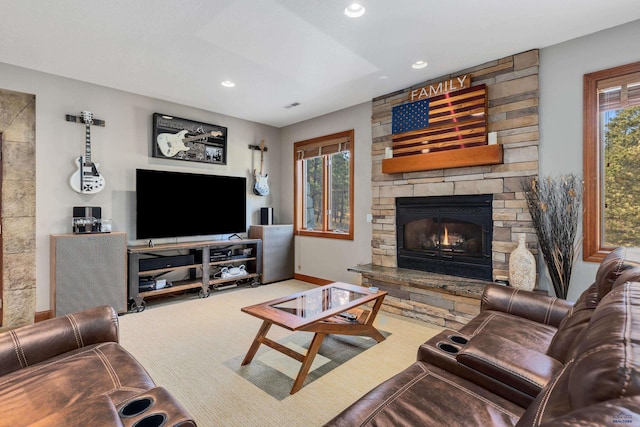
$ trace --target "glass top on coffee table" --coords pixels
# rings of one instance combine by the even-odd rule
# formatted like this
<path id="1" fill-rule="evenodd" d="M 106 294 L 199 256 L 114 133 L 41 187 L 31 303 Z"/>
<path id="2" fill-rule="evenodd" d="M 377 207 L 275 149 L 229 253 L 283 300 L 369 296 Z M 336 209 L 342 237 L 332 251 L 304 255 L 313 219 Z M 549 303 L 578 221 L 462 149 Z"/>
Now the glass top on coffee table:
<path id="1" fill-rule="evenodd" d="M 360 306 L 372 301 L 382 300 L 387 292 L 378 291 L 372 292 L 365 287 L 339 282 L 290 295 L 255 305 L 241 308 L 244 312 L 274 323 L 291 330 L 298 330 L 314 323 Z"/>
<path id="2" fill-rule="evenodd" d="M 351 290 L 338 287 L 329 287 L 327 288 L 320 288 L 305 292 L 296 296 L 292 296 L 293 298 L 270 305 L 272 307 L 303 318 L 308 318 L 315 317 L 329 310 L 345 307 L 354 301 L 367 295 L 365 292 L 358 292 Z"/>

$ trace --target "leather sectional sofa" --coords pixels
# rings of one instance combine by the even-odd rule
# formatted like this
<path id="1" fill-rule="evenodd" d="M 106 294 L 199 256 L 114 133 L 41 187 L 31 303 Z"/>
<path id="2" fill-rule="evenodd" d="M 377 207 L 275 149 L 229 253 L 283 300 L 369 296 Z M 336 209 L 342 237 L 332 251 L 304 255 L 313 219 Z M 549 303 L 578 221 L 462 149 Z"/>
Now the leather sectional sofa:
<path id="1" fill-rule="evenodd" d="M 110 426 L 196 426 L 194 422 L 181 405 L 164 389 L 156 386 L 144 368 L 124 349 L 118 344 L 118 315 L 111 307 L 98 307 L 81 312 L 56 318 L 2 333 L 0 337 L 0 426 L 29 426 L 33 427 L 56 426 L 81 426 L 85 427 Z"/>
<path id="2" fill-rule="evenodd" d="M 607 256 L 600 266 L 595 281 L 574 304 L 540 294 L 492 284 L 486 287 L 482 298 L 481 313 L 458 331 L 446 330 L 419 346 L 416 363 L 373 389 L 329 422 L 327 426 L 554 426 L 591 426 L 640 425 L 640 248 L 619 248 Z"/>

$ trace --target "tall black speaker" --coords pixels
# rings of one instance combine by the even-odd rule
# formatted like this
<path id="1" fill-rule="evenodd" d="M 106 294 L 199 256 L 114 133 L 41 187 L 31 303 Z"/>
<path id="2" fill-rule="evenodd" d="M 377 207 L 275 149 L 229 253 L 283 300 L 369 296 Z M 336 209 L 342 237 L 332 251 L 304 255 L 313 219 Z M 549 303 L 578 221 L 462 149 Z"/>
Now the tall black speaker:
<path id="1" fill-rule="evenodd" d="M 273 223 L 273 208 L 269 207 L 262 207 L 260 211 L 260 225 L 272 225 Z"/>

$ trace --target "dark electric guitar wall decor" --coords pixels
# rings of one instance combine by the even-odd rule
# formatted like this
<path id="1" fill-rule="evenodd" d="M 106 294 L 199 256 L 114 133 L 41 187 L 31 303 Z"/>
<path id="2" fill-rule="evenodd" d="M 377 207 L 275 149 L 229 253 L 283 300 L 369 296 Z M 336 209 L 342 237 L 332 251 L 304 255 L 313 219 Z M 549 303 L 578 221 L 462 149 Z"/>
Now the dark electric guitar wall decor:
<path id="1" fill-rule="evenodd" d="M 91 157 L 90 127 L 93 122 L 93 113 L 84 110 L 81 114 L 85 127 L 85 155 L 75 159 L 77 170 L 70 178 L 70 184 L 73 190 L 82 194 L 94 194 L 99 192 L 104 189 L 105 184 L 105 180 L 98 170 L 98 164 L 92 162 Z M 67 121 L 72 121 L 69 118 L 74 116 L 67 116 Z"/>
<path id="2" fill-rule="evenodd" d="M 260 172 L 256 168 L 254 171 L 255 184 L 253 190 L 254 194 L 262 196 L 266 196 L 270 193 L 268 182 L 267 184 L 268 174 L 263 174 L 263 158 L 265 149 L 264 144 L 264 140 L 262 140 L 259 147 L 261 152 L 261 157 Z"/>

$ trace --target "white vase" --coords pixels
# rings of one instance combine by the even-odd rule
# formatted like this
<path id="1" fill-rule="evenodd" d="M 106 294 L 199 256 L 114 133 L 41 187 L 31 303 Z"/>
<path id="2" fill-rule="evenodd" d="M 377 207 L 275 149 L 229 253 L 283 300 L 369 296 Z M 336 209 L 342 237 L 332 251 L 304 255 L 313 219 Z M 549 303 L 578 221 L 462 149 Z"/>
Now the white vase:
<path id="1" fill-rule="evenodd" d="M 509 271 L 510 283 L 513 287 L 529 291 L 533 290 L 535 288 L 536 280 L 536 263 L 535 258 L 531 252 L 526 247 L 524 234 L 520 234 L 518 247 L 511 253 L 509 261 Z"/>

